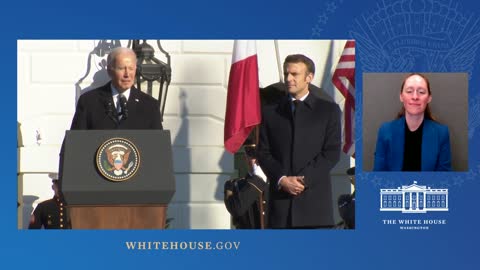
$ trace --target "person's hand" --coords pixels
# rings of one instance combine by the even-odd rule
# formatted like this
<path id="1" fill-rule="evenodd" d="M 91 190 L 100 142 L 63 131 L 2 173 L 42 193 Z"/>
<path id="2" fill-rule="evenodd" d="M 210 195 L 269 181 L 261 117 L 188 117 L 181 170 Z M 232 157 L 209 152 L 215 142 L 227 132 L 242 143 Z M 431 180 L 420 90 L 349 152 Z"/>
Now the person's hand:
<path id="1" fill-rule="evenodd" d="M 305 190 L 304 177 L 305 176 L 287 176 L 283 178 L 282 178 L 280 182 L 281 189 L 286 192 L 292 195 L 296 196 L 300 194 Z"/>

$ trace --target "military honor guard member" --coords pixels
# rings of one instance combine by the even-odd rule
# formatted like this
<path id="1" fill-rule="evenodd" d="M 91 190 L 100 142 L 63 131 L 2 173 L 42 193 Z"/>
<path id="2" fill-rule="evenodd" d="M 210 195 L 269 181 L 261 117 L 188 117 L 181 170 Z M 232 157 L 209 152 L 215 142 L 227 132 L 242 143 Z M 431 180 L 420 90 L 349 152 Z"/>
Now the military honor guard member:
<path id="1" fill-rule="evenodd" d="M 38 204 L 31 216 L 29 224 L 28 229 L 71 229 L 71 226 L 64 203 L 63 196 L 61 196 L 58 185 L 58 180 L 53 178 L 52 183 L 52 188 L 54 191 L 54 197 L 51 199 L 42 202 Z"/>
<path id="2" fill-rule="evenodd" d="M 228 180 L 225 184 L 224 189 L 224 202 L 227 209 L 232 216 L 234 226 L 238 229 L 259 229 L 267 227 L 267 219 L 268 209 L 267 205 L 268 185 L 266 177 L 257 162 L 256 157 L 256 146 L 251 140 L 247 139 L 245 146 L 245 158 L 248 168 L 248 172 L 245 177 Z"/>

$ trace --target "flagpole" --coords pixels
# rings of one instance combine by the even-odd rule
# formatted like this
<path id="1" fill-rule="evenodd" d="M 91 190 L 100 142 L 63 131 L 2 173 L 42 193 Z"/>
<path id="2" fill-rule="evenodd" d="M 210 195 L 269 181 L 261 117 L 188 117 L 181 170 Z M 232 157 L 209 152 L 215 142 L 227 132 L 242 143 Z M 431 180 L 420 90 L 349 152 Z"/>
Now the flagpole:
<path id="1" fill-rule="evenodd" d="M 276 53 L 277 66 L 279 78 L 279 82 L 283 82 L 283 75 L 281 63 L 280 56 L 279 48 L 278 44 L 278 40 L 274 40 L 275 51 Z"/>

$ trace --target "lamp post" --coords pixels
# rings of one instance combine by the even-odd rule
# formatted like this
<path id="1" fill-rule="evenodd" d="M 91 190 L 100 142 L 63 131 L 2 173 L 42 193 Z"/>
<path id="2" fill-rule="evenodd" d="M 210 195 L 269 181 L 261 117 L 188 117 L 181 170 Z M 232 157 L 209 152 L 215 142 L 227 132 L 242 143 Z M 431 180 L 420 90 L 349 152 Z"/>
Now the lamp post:
<path id="1" fill-rule="evenodd" d="M 164 54 L 167 60 L 166 63 L 155 57 L 155 49 L 144 40 L 140 44 L 140 40 L 133 40 L 132 44 L 132 48 L 135 52 L 137 57 L 137 65 L 136 80 L 137 88 L 142 91 L 141 84 L 146 82 L 147 86 L 146 93 L 153 96 L 153 84 L 155 81 L 159 83 L 159 87 L 158 100 L 160 103 L 161 118 L 163 123 L 163 118 L 166 101 L 168 92 L 168 88 L 171 81 L 171 74 L 170 55 L 162 47 L 159 40 L 157 40 L 157 45 L 160 52 Z"/>

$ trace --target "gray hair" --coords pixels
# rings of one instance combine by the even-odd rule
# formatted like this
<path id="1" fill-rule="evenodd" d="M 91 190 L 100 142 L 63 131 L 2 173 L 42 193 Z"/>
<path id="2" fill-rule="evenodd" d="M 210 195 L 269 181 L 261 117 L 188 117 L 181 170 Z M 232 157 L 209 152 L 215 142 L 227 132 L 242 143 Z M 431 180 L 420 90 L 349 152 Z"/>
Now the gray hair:
<path id="1" fill-rule="evenodd" d="M 132 54 L 135 58 L 135 62 L 136 60 L 136 55 L 134 51 L 132 49 L 123 47 L 116 47 L 108 54 L 107 61 L 107 66 L 110 68 L 114 67 L 116 61 L 116 57 L 120 54 Z"/>

